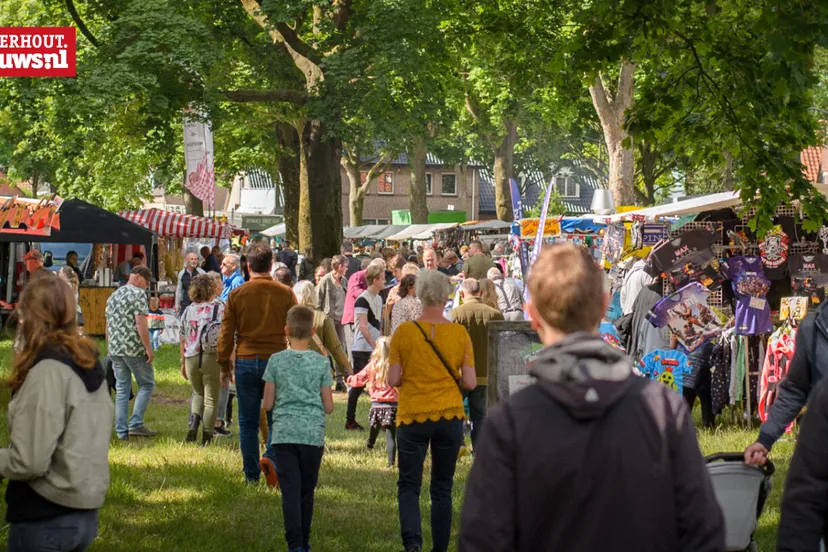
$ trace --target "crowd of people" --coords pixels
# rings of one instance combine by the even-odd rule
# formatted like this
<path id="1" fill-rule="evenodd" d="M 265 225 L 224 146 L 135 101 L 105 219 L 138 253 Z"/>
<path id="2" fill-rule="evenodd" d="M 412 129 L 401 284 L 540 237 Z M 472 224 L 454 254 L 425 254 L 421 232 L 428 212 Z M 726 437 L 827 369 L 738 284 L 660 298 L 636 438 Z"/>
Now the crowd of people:
<path id="1" fill-rule="evenodd" d="M 373 449 L 384 440 L 388 467 L 396 470 L 400 535 L 405 552 L 424 550 L 420 498 L 426 457 L 431 450 L 430 519 L 433 551 L 447 551 L 451 535 L 454 474 L 469 431 L 474 462 L 466 489 L 459 539 L 461 551 L 598 550 L 613 542 L 631 543 L 644 550 L 724 551 L 725 524 L 700 452 L 687 402 L 664 386 L 636 376 L 628 356 L 602 339 L 597 331 L 610 304 L 604 273 L 583 248 L 560 244 L 543 249 L 526 283 L 531 300 L 524 306 L 522 282 L 511 279 L 477 240 L 458 251 L 386 249 L 355 254 L 353 245 L 345 242 L 339 255 L 316 262 L 309 248 L 300 256 L 288 242 L 276 253 L 267 242 L 254 243 L 242 254 L 211 249 L 188 253 L 177 283 L 175 306 L 180 321 L 179 344 L 182 377 L 192 388 L 189 420 L 182 420 L 182 441 L 206 446 L 230 432 L 235 399 L 242 471 L 247 483 L 279 487 L 289 552 L 310 551 L 314 496 L 324 453 L 326 419 L 334 413 L 333 392 L 347 393 L 345 413 L 336 415 L 347 431 L 366 432 L 365 448 Z M 143 421 L 155 387 L 153 362 L 164 320 L 156 298 L 147 297 L 153 273 L 136 258 L 127 262 L 124 284 L 109 299 L 106 310 L 108 359 L 114 376 L 115 401 L 112 405 L 96 344 L 77 331 L 83 320 L 77 306 L 77 274 L 69 267 L 56 277 L 41 277 L 42 257 L 35 253 L 26 258 L 32 277 L 16 310 L 20 322 L 10 384 L 14 395 L 9 407 L 10 447 L 0 450 L 0 475 L 8 480 L 9 550 L 39 550 L 44 534 L 64 539 L 63 550 L 84 550 L 94 539 L 109 480 L 107 458 L 111 426 L 120 441 L 157 435 Z M 793 366 L 758 440 L 745 451 L 745 463 L 763 464 L 774 442 L 811 396 L 809 409 L 783 498 L 778 550 L 816 550 L 828 515 L 828 447 L 828 399 L 819 352 L 826 342 L 822 309 L 803 324 Z M 530 371 L 537 383 L 487 412 L 488 327 L 494 321 L 524 319 L 524 307 L 544 347 Z M 365 392 L 371 401 L 367 420 L 357 419 L 358 403 Z M 623 297 L 622 310 L 637 300 Z"/>

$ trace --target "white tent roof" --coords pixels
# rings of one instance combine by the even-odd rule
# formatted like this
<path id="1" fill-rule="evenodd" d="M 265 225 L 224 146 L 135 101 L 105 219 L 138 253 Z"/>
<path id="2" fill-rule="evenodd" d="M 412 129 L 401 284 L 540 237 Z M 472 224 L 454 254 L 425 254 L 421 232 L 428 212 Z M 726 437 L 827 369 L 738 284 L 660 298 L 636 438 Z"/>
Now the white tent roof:
<path id="1" fill-rule="evenodd" d="M 260 232 L 263 235 L 270 237 L 275 237 L 282 236 L 286 234 L 286 223 L 281 223 L 270 227 Z"/>
<path id="2" fill-rule="evenodd" d="M 392 235 L 385 238 L 387 240 L 398 241 L 402 240 L 415 239 L 423 240 L 432 238 L 434 231 L 453 227 L 457 226 L 457 223 L 437 223 L 435 224 L 418 224 L 412 225 Z"/>
<path id="3" fill-rule="evenodd" d="M 616 214 L 607 218 L 611 222 L 618 222 L 632 219 L 633 216 L 644 216 L 646 220 L 655 220 L 662 217 L 675 217 L 738 206 L 742 203 L 739 192 L 722 192 L 647 208 Z"/>

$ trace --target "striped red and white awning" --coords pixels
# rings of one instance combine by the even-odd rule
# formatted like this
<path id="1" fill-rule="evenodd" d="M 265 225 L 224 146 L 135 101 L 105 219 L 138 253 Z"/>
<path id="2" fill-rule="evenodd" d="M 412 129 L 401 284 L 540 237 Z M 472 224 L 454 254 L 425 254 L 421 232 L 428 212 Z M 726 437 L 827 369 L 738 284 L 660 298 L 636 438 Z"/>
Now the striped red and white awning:
<path id="1" fill-rule="evenodd" d="M 208 238 L 230 238 L 232 234 L 232 225 L 201 217 L 164 211 L 157 209 L 146 209 L 134 211 L 122 211 L 117 214 L 136 224 L 152 231 L 163 237 Z"/>

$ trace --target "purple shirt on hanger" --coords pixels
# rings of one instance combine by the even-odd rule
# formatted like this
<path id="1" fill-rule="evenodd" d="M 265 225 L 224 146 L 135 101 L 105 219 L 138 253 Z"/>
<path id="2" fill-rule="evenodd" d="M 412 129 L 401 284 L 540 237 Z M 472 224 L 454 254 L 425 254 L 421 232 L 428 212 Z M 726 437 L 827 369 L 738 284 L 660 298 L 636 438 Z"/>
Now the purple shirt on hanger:
<path id="1" fill-rule="evenodd" d="M 759 335 L 772 332 L 771 309 L 766 297 L 771 285 L 770 281 L 766 276 L 763 268 L 762 259 L 758 257 L 751 257 L 737 256 L 728 260 L 728 272 L 737 301 L 736 309 L 735 332 L 740 335 Z"/>

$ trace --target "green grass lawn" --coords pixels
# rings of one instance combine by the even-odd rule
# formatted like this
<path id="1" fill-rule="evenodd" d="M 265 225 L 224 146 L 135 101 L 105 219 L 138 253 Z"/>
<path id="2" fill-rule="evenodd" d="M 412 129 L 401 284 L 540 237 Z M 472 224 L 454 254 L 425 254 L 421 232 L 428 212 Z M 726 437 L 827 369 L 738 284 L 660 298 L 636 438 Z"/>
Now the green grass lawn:
<path id="1" fill-rule="evenodd" d="M 167 551 L 171 550 L 218 551 L 285 550 L 279 495 L 263 486 L 253 487 L 244 483 L 237 436 L 224 439 L 205 449 L 182 443 L 186 431 L 189 384 L 180 377 L 176 347 L 163 347 L 156 362 L 157 387 L 146 416 L 147 425 L 161 434 L 151 439 L 134 438 L 126 445 L 114 440 L 110 452 L 112 484 L 101 517 L 100 536 L 91 550 L 104 551 Z M 317 491 L 312 543 L 315 551 L 392 551 L 401 549 L 396 504 L 396 473 L 386 468 L 384 446 L 369 452 L 364 446 L 365 435 L 344 431 L 345 395 L 336 395 L 336 411 L 329 418 L 326 450 Z M 761 519 L 757 536 L 760 550 L 774 550 L 781 488 L 794 445 L 790 441 L 777 444 L 773 458 L 777 466 L 773 491 Z M 756 430 L 724 429 L 698 434 L 703 453 L 741 450 L 755 438 Z M 464 459 L 458 467 L 454 494 L 455 528 L 463 498 L 463 490 L 472 460 Z M 0 385 L 0 445 L 7 445 L 6 408 L 10 395 L 7 386 Z M 0 370 L 7 371 L 10 355 L 10 343 L 0 342 Z M 367 420 L 368 402 L 362 399 L 358 419 Z M 426 509 L 429 464 L 424 481 L 423 505 Z M 427 544 L 431 542 L 425 508 L 424 536 Z M 4 524 L 0 536 L 4 548 L 9 528 Z"/>

